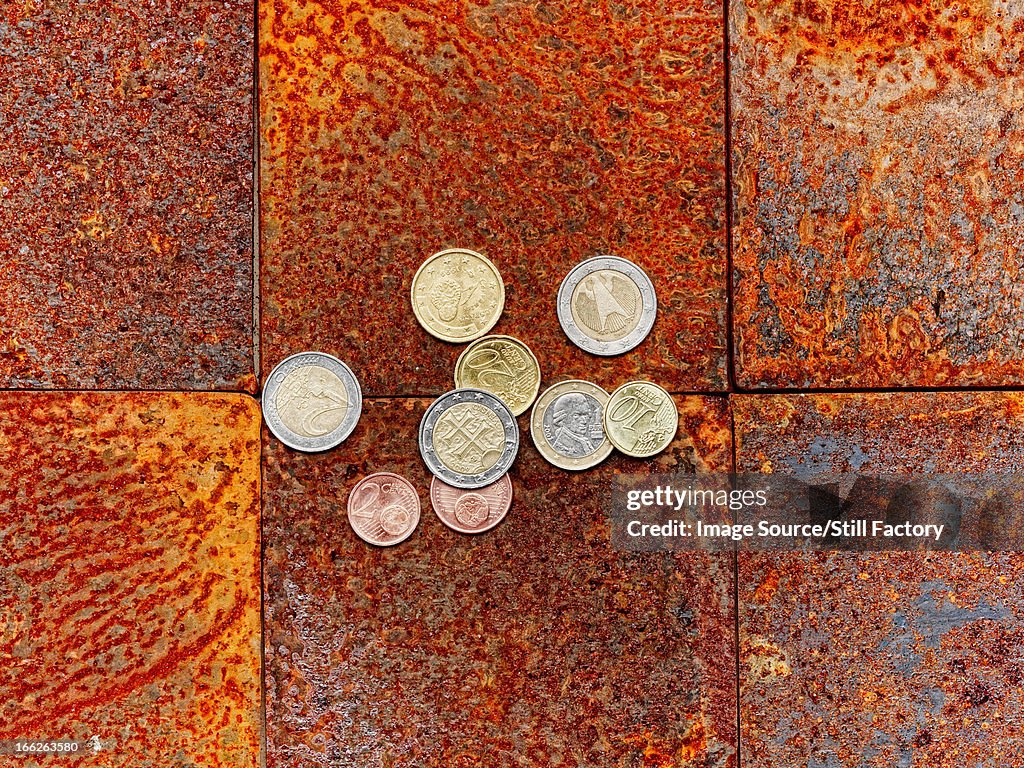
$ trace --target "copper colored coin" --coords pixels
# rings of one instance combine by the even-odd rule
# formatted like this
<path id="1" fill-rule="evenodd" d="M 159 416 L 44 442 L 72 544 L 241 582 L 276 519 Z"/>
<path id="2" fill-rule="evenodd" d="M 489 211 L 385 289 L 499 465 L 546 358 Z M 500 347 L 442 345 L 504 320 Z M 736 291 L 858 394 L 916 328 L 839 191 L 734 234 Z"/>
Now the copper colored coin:
<path id="1" fill-rule="evenodd" d="M 389 546 L 397 544 L 409 537 L 417 527 L 420 517 L 420 500 L 415 488 L 408 480 L 394 473 L 380 472 L 365 477 L 352 488 L 348 498 L 348 520 L 356 534 L 366 542 L 379 546 Z"/>
<path id="2" fill-rule="evenodd" d="M 430 497 L 435 512 L 444 524 L 457 532 L 471 534 L 484 532 L 496 526 L 505 516 L 511 505 L 513 490 L 511 479 L 506 473 L 497 481 L 484 487 L 470 490 L 455 488 L 434 477 L 431 482 Z"/>

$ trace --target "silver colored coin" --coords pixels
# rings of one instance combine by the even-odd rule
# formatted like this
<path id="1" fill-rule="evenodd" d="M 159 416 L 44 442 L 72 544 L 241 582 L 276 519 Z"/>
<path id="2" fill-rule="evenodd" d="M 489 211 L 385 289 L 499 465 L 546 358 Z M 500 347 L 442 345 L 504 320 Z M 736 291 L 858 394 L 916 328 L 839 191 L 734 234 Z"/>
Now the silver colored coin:
<path id="1" fill-rule="evenodd" d="M 645 272 L 635 264 L 620 257 L 603 255 L 588 259 L 575 266 L 564 279 L 559 289 L 557 303 L 557 312 L 560 324 L 570 340 L 580 348 L 592 354 L 603 356 L 612 356 L 622 354 L 639 345 L 652 329 L 657 313 L 657 299 L 653 283 Z"/>
<path id="2" fill-rule="evenodd" d="M 266 382 L 262 396 L 263 416 L 270 430 L 282 443 L 296 450 L 307 452 L 325 451 L 340 444 L 352 433 L 361 415 L 362 397 L 358 380 L 347 365 L 329 354 L 318 352 L 302 352 L 286 358 L 272 370 Z"/>
<path id="3" fill-rule="evenodd" d="M 519 447 L 519 429 L 512 412 L 498 397 L 481 389 L 463 388 L 446 393 L 429 406 L 420 423 L 419 436 L 420 453 L 428 469 L 442 481 L 456 488 L 480 488 L 495 482 L 509 470 L 517 455 Z"/>
<path id="4" fill-rule="evenodd" d="M 540 395 L 531 414 L 531 436 L 541 456 L 560 469 L 581 470 L 595 466 L 609 456 L 614 448 L 604 432 L 603 419 L 604 407 L 609 397 L 608 393 L 596 384 L 580 380 L 568 380 L 553 385 Z"/>

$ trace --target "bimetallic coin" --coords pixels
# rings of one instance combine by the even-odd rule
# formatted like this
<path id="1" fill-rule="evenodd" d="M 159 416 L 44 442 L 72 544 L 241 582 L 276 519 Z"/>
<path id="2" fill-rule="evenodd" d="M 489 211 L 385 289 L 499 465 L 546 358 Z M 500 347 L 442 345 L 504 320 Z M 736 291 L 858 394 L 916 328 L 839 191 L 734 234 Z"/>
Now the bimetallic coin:
<path id="1" fill-rule="evenodd" d="M 603 411 L 610 395 L 600 387 L 587 381 L 569 380 L 554 385 L 541 394 L 531 414 L 531 433 L 534 443 L 542 457 L 559 468 L 570 470 L 580 470 L 592 467 L 604 460 L 611 453 L 613 446 L 606 437 L 603 424 Z"/>
<path id="2" fill-rule="evenodd" d="M 435 476 L 431 481 L 430 496 L 434 511 L 444 524 L 457 532 L 469 534 L 481 533 L 493 528 L 504 519 L 511 505 L 513 488 L 510 477 L 506 474 L 496 482 L 484 487 L 473 490 L 460 489 L 447 484 Z"/>
<path id="3" fill-rule="evenodd" d="M 458 488 L 479 488 L 495 482 L 508 471 L 516 457 L 519 446 L 518 426 L 509 408 L 495 395 L 480 389 L 467 388 L 454 390 L 440 397 L 429 406 L 421 421 L 419 435 L 420 453 L 429 470 L 436 476 L 448 484 Z"/>
<path id="4" fill-rule="evenodd" d="M 602 255 L 587 260 L 574 267 L 564 279 L 559 289 L 557 303 L 557 313 L 562 328 L 571 341 L 582 349 L 595 355 L 608 356 L 621 354 L 637 346 L 651 332 L 657 312 L 657 301 L 654 286 L 647 274 L 638 266 L 627 260 L 616 256 Z"/>
<path id="5" fill-rule="evenodd" d="M 329 354 L 318 352 L 304 352 L 287 357 L 272 370 L 266 382 L 262 396 L 263 415 L 270 430 L 284 444 L 294 449 L 307 452 L 323 451 L 337 446 L 352 433 L 360 417 L 362 405 L 361 389 L 355 376 L 347 365 Z"/>
<path id="6" fill-rule="evenodd" d="M 365 477 L 356 484 L 350 492 L 347 507 L 349 523 L 357 535 L 366 542 L 379 546 L 391 546 L 407 539 L 415 529 L 420 519 L 420 500 L 415 488 L 408 480 L 396 474 L 388 472 L 378 472 Z"/>
<path id="7" fill-rule="evenodd" d="M 427 332 L 442 340 L 457 343 L 467 342 L 486 334 L 497 322 L 504 307 L 504 288 L 502 279 L 494 264 L 481 254 L 465 249 L 448 249 L 435 254 L 427 259 L 420 267 L 413 278 L 411 290 L 412 307 L 417 320 Z"/>
<path id="8" fill-rule="evenodd" d="M 622 385 L 612 393 L 604 408 L 604 427 L 610 441 L 619 450 L 627 455 L 640 458 L 652 456 L 662 451 L 670 444 L 678 429 L 678 411 L 670 394 L 658 385 L 643 381 L 634 381 Z"/>
<path id="9" fill-rule="evenodd" d="M 461 354 L 456 363 L 454 379 L 456 388 L 477 388 L 490 392 L 500 398 L 516 416 L 525 412 L 534 401 L 539 390 L 541 375 L 539 363 L 527 345 L 517 339 L 507 336 L 487 336 L 474 342 Z"/>

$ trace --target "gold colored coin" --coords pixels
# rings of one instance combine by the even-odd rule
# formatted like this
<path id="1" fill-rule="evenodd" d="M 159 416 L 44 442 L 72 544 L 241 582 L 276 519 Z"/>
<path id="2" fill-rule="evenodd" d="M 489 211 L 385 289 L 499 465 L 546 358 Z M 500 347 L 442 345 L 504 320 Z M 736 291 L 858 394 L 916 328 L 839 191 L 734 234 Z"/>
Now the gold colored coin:
<path id="1" fill-rule="evenodd" d="M 414 313 L 421 326 L 430 334 L 442 340 L 455 343 L 464 343 L 483 336 L 497 323 L 504 306 L 504 288 L 501 276 L 494 264 L 481 254 L 467 249 L 448 249 L 432 255 L 420 266 L 412 281 L 411 300 Z"/>
<path id="2" fill-rule="evenodd" d="M 456 388 L 477 388 L 490 392 L 503 401 L 516 416 L 526 412 L 537 397 L 541 379 L 541 373 L 538 361 L 527 345 L 517 339 L 507 336 L 487 336 L 472 343 L 459 357 L 456 364 L 454 378 Z"/>
<path id="3" fill-rule="evenodd" d="M 534 443 L 542 457 L 558 468 L 570 470 L 581 470 L 597 465 L 611 453 L 613 447 L 607 438 L 603 426 L 603 409 L 610 396 L 601 387 L 587 381 L 570 380 L 558 383 L 547 389 L 538 399 L 531 415 L 531 433 Z"/>
<path id="4" fill-rule="evenodd" d="M 494 466 L 502 456 L 505 445 L 505 430 L 500 418 L 484 405 L 474 402 L 463 402 L 450 407 L 437 420 L 433 434 L 433 446 L 438 458 L 445 466 L 462 475 L 481 475 Z"/>
<path id="5" fill-rule="evenodd" d="M 604 428 L 609 440 L 618 450 L 627 455 L 639 458 L 650 457 L 664 450 L 671 442 L 677 432 L 679 416 L 676 406 L 670 394 L 660 386 L 647 381 L 635 381 L 624 384 L 613 392 L 604 408 Z"/>

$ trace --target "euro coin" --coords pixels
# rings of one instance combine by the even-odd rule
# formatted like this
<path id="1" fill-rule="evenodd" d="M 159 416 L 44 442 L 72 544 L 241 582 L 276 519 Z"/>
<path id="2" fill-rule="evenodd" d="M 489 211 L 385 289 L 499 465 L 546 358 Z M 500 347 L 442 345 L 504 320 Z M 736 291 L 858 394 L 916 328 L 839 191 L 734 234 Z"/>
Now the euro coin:
<path id="1" fill-rule="evenodd" d="M 531 415 L 531 433 L 533 441 L 542 457 L 559 468 L 570 470 L 580 470 L 592 467 L 607 458 L 613 448 L 604 431 L 603 420 L 604 407 L 609 397 L 608 393 L 596 384 L 580 380 L 571 380 L 558 383 L 549 388 L 538 398 Z"/>
<path id="2" fill-rule="evenodd" d="M 414 315 L 425 330 L 432 335 L 447 342 L 464 343 L 483 336 L 497 323 L 504 307 L 504 288 L 501 276 L 494 264 L 482 255 L 470 250 L 457 248 L 442 251 L 431 256 L 420 267 L 412 280 L 411 299 Z"/>
<path id="3" fill-rule="evenodd" d="M 329 354 L 318 352 L 302 352 L 286 358 L 271 371 L 262 393 L 262 404 L 265 421 L 275 437 L 291 448 L 306 452 L 316 452 L 330 449 L 344 441 L 354 429 L 360 417 L 362 406 L 361 390 L 357 378 L 346 364 Z"/>
<path id="4" fill-rule="evenodd" d="M 366 542 L 378 546 L 390 546 L 400 543 L 409 537 L 418 525 L 421 510 L 419 496 L 414 486 L 402 476 L 389 472 L 378 472 L 365 477 L 358 482 L 349 493 L 347 508 L 348 520 L 355 533 Z"/>
<path id="5" fill-rule="evenodd" d="M 642 269 L 628 260 L 604 254 L 582 262 L 572 269 L 564 279 L 559 289 L 557 301 L 557 315 L 564 332 L 575 345 L 592 354 L 603 356 L 619 355 L 639 345 L 652 329 L 657 311 L 657 299 L 652 281 Z"/>
<path id="6" fill-rule="evenodd" d="M 616 449 L 629 456 L 640 458 L 650 457 L 662 451 L 670 444 L 678 429 L 678 411 L 670 394 L 660 386 L 647 381 L 634 381 L 622 385 L 612 393 L 604 409 L 604 427 L 609 439 Z"/>
<path id="7" fill-rule="evenodd" d="M 516 417 L 525 412 L 536 399 L 541 379 L 541 373 L 538 361 L 527 345 L 517 339 L 507 336 L 488 336 L 475 341 L 461 354 L 456 363 L 454 379 L 456 388 L 477 388 L 490 392 L 500 398 Z"/>
<path id="8" fill-rule="evenodd" d="M 511 506 L 513 487 L 510 477 L 506 474 L 492 484 L 476 489 L 459 489 L 445 483 L 436 477 L 431 478 L 430 496 L 433 508 L 438 517 L 446 526 L 458 532 L 468 534 L 482 533 L 495 527 L 504 519 Z"/>

